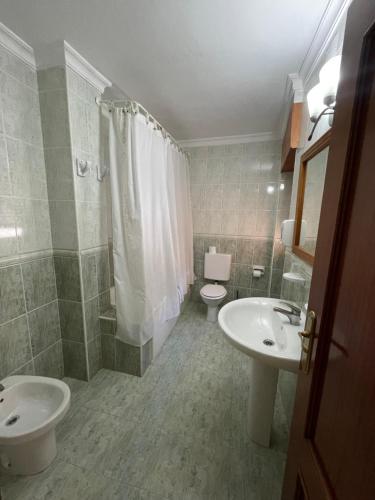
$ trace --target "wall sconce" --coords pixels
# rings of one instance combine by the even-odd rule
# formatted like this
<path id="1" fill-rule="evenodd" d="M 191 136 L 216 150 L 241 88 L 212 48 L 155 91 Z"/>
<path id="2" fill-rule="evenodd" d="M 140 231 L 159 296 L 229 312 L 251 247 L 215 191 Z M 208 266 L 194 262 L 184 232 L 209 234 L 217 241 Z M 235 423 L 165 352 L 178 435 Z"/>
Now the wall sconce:
<path id="1" fill-rule="evenodd" d="M 319 73 L 319 84 L 315 85 L 307 94 L 307 99 L 310 118 L 314 125 L 308 139 L 310 141 L 317 125 L 320 119 L 323 115 L 329 115 L 329 125 L 331 126 L 335 109 L 336 99 L 336 94 L 340 75 L 341 55 L 338 55 L 327 61 L 321 69 Z"/>

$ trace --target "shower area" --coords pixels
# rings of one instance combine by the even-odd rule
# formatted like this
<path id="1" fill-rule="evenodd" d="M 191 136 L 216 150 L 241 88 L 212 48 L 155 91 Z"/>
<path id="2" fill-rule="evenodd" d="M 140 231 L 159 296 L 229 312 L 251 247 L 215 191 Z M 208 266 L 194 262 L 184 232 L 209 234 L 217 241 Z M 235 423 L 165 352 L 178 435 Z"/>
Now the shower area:
<path id="1" fill-rule="evenodd" d="M 130 100 L 116 100 L 96 98 L 100 116 L 100 177 L 104 187 L 107 224 L 110 291 L 110 306 L 99 316 L 102 345 L 103 367 L 141 376 L 159 352 L 175 324 L 188 296 L 194 280 L 193 269 L 193 237 L 188 158 L 168 132 L 139 104 Z"/>
<path id="2" fill-rule="evenodd" d="M 102 367 L 138 376 L 142 376 L 161 348 L 177 320 L 193 282 L 193 243 L 188 164 L 187 156 L 158 122 L 138 104 L 130 100 L 114 101 L 104 99 L 113 84 L 66 42 L 59 42 L 52 52 L 60 57 L 54 64 L 36 72 L 38 98 L 34 99 L 40 109 L 42 144 L 46 170 L 48 226 L 46 220 L 39 227 L 51 228 L 49 247 L 37 262 L 49 274 L 61 336 L 56 345 L 58 362 L 51 359 L 51 367 L 58 366 L 55 374 L 89 381 Z M 46 280 L 35 263 L 35 279 Z"/>

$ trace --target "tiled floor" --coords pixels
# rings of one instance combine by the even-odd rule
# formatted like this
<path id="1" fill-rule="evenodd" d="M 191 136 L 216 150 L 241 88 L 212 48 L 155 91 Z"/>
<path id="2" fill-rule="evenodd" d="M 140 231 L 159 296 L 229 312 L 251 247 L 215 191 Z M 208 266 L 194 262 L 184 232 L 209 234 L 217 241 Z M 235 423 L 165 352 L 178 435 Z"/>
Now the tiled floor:
<path id="1" fill-rule="evenodd" d="M 287 427 L 279 396 L 277 402 L 272 446 L 267 450 L 250 442 L 247 432 L 247 405 L 250 381 L 249 372 L 250 359 L 230 346 L 225 340 L 219 327 L 205 322 L 204 309 L 200 304 L 190 303 L 181 317 L 159 356 L 142 379 L 102 369 L 90 383 L 66 379 L 72 390 L 72 405 L 68 414 L 58 428 L 58 457 L 48 470 L 35 477 L 3 479 L 2 500 L 126 500 L 183 500 L 187 499 L 198 500 L 275 500 L 279 500 L 286 451 Z"/>

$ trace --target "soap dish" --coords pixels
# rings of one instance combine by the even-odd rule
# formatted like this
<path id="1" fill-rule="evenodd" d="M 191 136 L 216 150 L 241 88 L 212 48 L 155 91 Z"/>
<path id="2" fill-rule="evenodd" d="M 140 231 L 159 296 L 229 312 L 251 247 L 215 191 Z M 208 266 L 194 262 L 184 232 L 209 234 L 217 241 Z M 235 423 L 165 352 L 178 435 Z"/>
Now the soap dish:
<path id="1" fill-rule="evenodd" d="M 297 273 L 289 272 L 285 273 L 283 273 L 283 279 L 294 283 L 298 283 L 302 285 L 305 284 L 305 278 L 301 275 Z"/>

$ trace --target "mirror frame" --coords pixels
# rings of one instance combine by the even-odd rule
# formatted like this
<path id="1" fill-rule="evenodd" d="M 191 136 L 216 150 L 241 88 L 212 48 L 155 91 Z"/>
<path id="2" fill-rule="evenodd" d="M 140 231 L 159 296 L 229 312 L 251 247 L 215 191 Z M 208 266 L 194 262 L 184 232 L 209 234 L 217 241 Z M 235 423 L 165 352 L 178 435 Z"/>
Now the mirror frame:
<path id="1" fill-rule="evenodd" d="M 301 157 L 300 170 L 299 175 L 297 195 L 296 206 L 295 222 L 293 239 L 292 252 L 302 260 L 311 265 L 313 265 L 315 256 L 307 252 L 299 245 L 302 219 L 305 190 L 307 166 L 309 161 L 312 159 L 323 150 L 330 145 L 331 129 L 329 129 L 326 133 L 321 136 Z"/>

